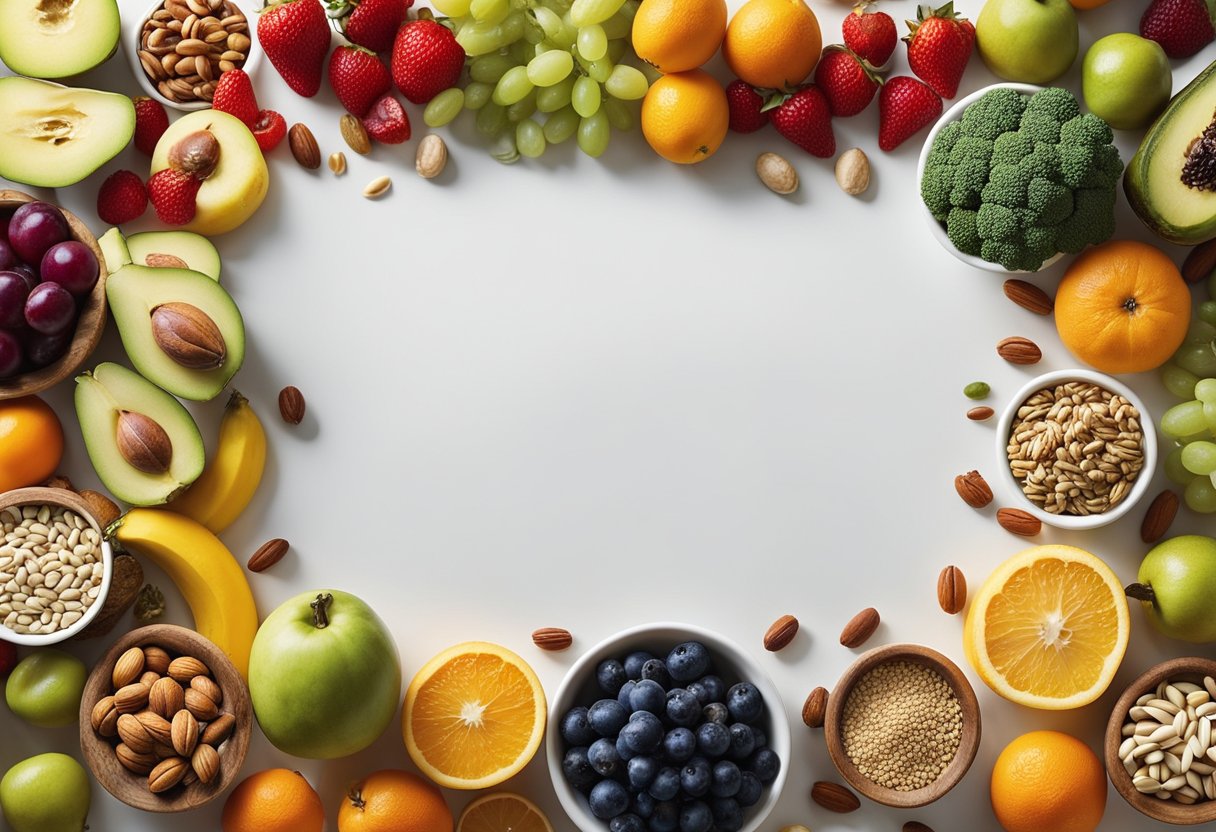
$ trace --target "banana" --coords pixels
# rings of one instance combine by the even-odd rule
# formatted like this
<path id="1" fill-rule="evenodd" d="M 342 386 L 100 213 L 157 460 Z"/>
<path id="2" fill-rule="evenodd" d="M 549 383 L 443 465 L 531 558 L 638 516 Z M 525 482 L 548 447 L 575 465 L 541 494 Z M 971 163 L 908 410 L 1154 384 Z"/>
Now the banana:
<path id="1" fill-rule="evenodd" d="M 167 508 L 197 521 L 217 535 L 233 523 L 251 501 L 261 480 L 265 464 L 267 443 L 263 426 L 246 398 L 238 392 L 232 393 L 221 422 L 217 449 L 211 462 L 192 485 L 168 504 Z"/>
<path id="2" fill-rule="evenodd" d="M 117 520 L 107 531 L 113 542 L 126 551 L 147 558 L 161 568 L 176 584 L 188 603 L 194 616 L 196 630 L 211 641 L 229 657 L 243 676 L 247 676 L 250 651 L 258 626 L 258 616 L 254 599 L 243 570 L 226 546 L 208 529 L 190 518 L 164 509 L 134 508 Z"/>

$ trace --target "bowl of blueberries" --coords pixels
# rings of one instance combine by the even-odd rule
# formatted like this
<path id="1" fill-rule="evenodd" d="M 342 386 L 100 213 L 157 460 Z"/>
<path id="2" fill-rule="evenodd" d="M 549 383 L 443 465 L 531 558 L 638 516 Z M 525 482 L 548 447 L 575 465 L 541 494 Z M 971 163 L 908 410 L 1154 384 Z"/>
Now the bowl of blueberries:
<path id="1" fill-rule="evenodd" d="M 785 781 L 791 749 L 790 729 L 779 694 L 757 661 L 733 642 L 708 630 L 687 624 L 659 623 L 636 626 L 606 639 L 581 656 L 568 671 L 552 702 L 546 740 L 548 765 L 559 800 L 576 827 L 587 832 L 755 832 L 776 803 Z"/>

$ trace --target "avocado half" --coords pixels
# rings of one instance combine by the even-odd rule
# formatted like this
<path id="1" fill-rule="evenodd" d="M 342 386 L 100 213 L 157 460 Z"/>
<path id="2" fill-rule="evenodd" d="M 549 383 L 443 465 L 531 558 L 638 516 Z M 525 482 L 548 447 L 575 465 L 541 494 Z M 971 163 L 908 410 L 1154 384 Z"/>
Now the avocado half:
<path id="1" fill-rule="evenodd" d="M 172 260 L 178 260 L 185 264 L 184 268 L 204 274 L 219 282 L 221 271 L 221 261 L 215 246 L 206 238 L 198 234 L 184 231 L 151 231 L 133 234 L 125 238 L 131 261 L 136 264 L 163 268 Z"/>
<path id="2" fill-rule="evenodd" d="M 100 65 L 116 52 L 120 33 L 120 16 L 117 0 L 0 0 L 0 60 L 15 73 L 33 78 L 56 79 L 78 75 Z"/>
<path id="3" fill-rule="evenodd" d="M 1212 63 L 1177 94 L 1147 132 L 1139 148 L 1126 168 L 1123 184 L 1130 206 L 1150 230 L 1168 241 L 1183 245 L 1194 245 L 1216 237 L 1216 63 Z"/>

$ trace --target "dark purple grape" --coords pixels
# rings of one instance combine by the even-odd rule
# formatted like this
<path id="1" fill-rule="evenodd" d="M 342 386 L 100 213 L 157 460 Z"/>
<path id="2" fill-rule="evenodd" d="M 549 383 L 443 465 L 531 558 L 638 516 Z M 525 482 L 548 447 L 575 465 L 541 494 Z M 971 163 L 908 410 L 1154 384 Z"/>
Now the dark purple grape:
<path id="1" fill-rule="evenodd" d="M 84 297 L 92 290 L 99 276 L 99 265 L 93 252 L 85 244 L 71 240 L 53 245 L 44 255 L 41 261 L 39 272 L 43 282 L 52 282 L 61 285 L 76 297 Z"/>
<path id="2" fill-rule="evenodd" d="M 0 330 L 0 378 L 6 378 L 19 374 L 23 363 L 23 353 L 20 341 L 14 333 L 4 330 Z"/>
<path id="3" fill-rule="evenodd" d="M 0 239 L 0 271 L 8 270 L 17 265 L 20 261 L 10 245 L 6 239 Z"/>
<path id="4" fill-rule="evenodd" d="M 60 358 L 66 351 L 71 342 L 74 333 L 70 330 L 50 335 L 32 332 L 25 338 L 25 354 L 32 366 L 36 368 L 40 368 L 50 365 Z"/>
<path id="5" fill-rule="evenodd" d="M 24 276 L 14 271 L 0 271 L 0 327 L 8 329 L 20 329 L 26 325 L 25 316 L 25 305 L 30 292 L 30 288 Z"/>
<path id="6" fill-rule="evenodd" d="M 44 202 L 32 202 L 24 204 L 17 208 L 9 222 L 8 229 L 9 241 L 17 255 L 25 262 L 32 265 L 39 264 L 46 251 L 55 244 L 70 239 L 70 232 L 66 219 L 60 210 L 54 206 Z"/>
<path id="7" fill-rule="evenodd" d="M 52 334 L 66 331 L 74 322 L 77 314 L 75 301 L 67 290 L 55 283 L 41 283 L 30 292 L 24 308 L 25 319 L 31 328 L 43 334 Z"/>
<path id="8" fill-rule="evenodd" d="M 27 285 L 27 293 L 41 282 L 35 269 L 29 265 L 24 263 L 20 263 L 8 270 L 22 276 Z"/>

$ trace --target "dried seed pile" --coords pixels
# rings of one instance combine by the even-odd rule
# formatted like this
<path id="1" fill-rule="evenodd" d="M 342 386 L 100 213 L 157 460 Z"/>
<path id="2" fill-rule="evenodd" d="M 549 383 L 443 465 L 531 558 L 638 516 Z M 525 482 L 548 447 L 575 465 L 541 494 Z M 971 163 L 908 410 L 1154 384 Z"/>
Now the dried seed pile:
<path id="1" fill-rule="evenodd" d="M 81 515 L 61 507 L 46 505 L 28 505 L 7 507 L 0 515 L 0 532 L 4 537 L 0 550 L 0 620 L 12 631 L 25 634 L 46 634 L 68 628 L 77 622 L 98 597 L 104 573 L 100 535 Z"/>
<path id="2" fill-rule="evenodd" d="M 1084 516 L 1106 512 L 1125 498 L 1143 467 L 1143 434 L 1138 410 L 1126 398 L 1091 383 L 1072 382 L 1034 392 L 1018 409 L 1008 441 L 1007 454 L 1013 476 L 1020 481 L 1026 497 L 1048 513 Z"/>
<path id="3" fill-rule="evenodd" d="M 898 791 L 912 791 L 932 784 L 943 773 L 958 752 L 962 731 L 962 711 L 960 702 L 945 679 L 931 668 L 907 660 L 879 664 L 859 679 L 845 703 L 842 735 L 845 752 L 861 774 L 881 786 Z"/>
<path id="4" fill-rule="evenodd" d="M 163 6 L 149 17 L 141 32 L 138 56 L 145 72 L 165 98 L 176 102 L 211 101 L 220 75 L 224 72 L 244 66 L 251 47 L 247 18 L 230 0 L 166 0 Z"/>
<path id="5" fill-rule="evenodd" d="M 1138 697 L 1122 728 L 1124 739 L 1119 750 L 1119 755 L 1137 791 L 1185 804 L 1216 799 L 1216 749 L 1213 742 L 1213 721 L 1216 717 L 1216 680 L 1205 676 L 1202 686 L 1182 681 L 1162 681 L 1155 690 Z"/>

